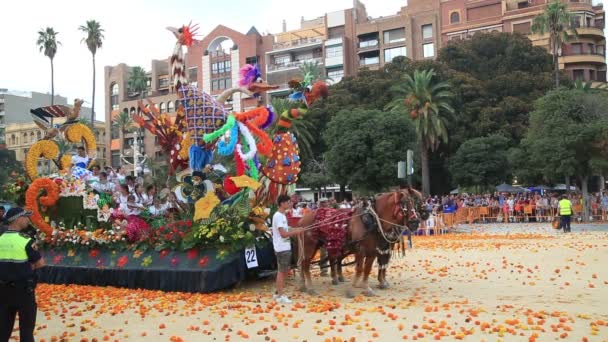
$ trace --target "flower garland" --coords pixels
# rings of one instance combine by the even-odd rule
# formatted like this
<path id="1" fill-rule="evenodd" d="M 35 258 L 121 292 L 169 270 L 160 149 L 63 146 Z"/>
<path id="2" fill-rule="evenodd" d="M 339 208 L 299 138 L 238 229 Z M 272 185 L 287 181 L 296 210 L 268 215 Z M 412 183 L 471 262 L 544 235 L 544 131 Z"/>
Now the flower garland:
<path id="1" fill-rule="evenodd" d="M 53 159 L 57 158 L 59 154 L 59 150 L 58 146 L 56 142 L 52 140 L 41 140 L 33 144 L 26 156 L 25 165 L 26 172 L 29 178 L 33 180 L 37 178 L 38 174 L 37 167 L 39 158 Z"/>
<path id="2" fill-rule="evenodd" d="M 97 146 L 95 137 L 93 133 L 89 127 L 81 123 L 77 123 L 70 126 L 65 132 L 65 136 L 67 141 L 74 143 L 79 143 L 83 141 L 83 139 L 89 156 L 93 159 L 96 157 L 96 152 Z"/>
<path id="3" fill-rule="evenodd" d="M 69 155 L 63 155 L 60 159 L 60 170 L 67 170 L 71 167 L 72 163 L 72 157 Z"/>
<path id="4" fill-rule="evenodd" d="M 33 212 L 31 219 L 32 223 L 42 232 L 48 236 L 50 236 L 53 230 L 51 226 L 46 222 L 40 212 L 38 201 L 42 206 L 47 207 L 54 206 L 57 202 L 59 198 L 59 186 L 52 180 L 48 178 L 40 178 L 33 181 L 26 193 L 26 208 Z M 39 197 L 42 191 L 47 192 Z"/>
<path id="5" fill-rule="evenodd" d="M 243 154 L 243 147 L 240 143 L 236 145 L 236 150 L 241 160 L 246 161 L 253 159 L 257 151 L 255 140 L 253 136 L 245 124 L 239 122 L 237 123 L 246 143 L 250 148 L 249 152 Z"/>

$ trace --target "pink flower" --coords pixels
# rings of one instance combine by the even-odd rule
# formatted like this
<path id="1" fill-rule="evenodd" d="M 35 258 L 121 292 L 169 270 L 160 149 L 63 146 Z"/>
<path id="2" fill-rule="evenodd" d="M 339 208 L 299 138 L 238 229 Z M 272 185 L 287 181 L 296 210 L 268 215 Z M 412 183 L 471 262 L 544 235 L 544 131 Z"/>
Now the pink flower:
<path id="1" fill-rule="evenodd" d="M 172 263 L 170 264 L 174 267 L 178 265 L 179 263 L 179 259 L 177 257 L 173 257 L 170 262 Z"/>
<path id="2" fill-rule="evenodd" d="M 125 255 L 118 259 L 117 264 L 118 267 L 123 268 L 128 262 L 128 257 Z"/>

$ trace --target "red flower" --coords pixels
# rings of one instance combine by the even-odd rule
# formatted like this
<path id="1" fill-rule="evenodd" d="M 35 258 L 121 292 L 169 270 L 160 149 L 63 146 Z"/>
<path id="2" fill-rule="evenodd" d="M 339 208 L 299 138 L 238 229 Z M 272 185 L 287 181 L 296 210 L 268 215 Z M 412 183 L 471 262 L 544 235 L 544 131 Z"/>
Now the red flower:
<path id="1" fill-rule="evenodd" d="M 117 262 L 117 266 L 121 268 L 123 268 L 128 262 L 129 261 L 127 256 L 125 255 L 121 257 L 120 257 Z"/>
<path id="2" fill-rule="evenodd" d="M 198 263 L 199 267 L 205 267 L 207 264 L 209 260 L 208 256 L 204 256 L 206 257 L 200 258 Z"/>
<path id="3" fill-rule="evenodd" d="M 174 267 L 178 265 L 179 263 L 179 259 L 177 257 L 173 257 L 170 262 L 172 263 L 170 264 Z"/>
<path id="4" fill-rule="evenodd" d="M 190 261 L 198 256 L 198 250 L 194 249 L 190 249 L 189 251 L 188 249 L 187 256 Z"/>
<path id="5" fill-rule="evenodd" d="M 192 221 L 191 220 L 187 220 L 186 223 L 187 226 L 190 227 L 192 226 Z"/>
<path id="6" fill-rule="evenodd" d="M 53 264 L 58 264 L 62 261 L 63 257 L 62 255 L 58 255 L 53 258 Z"/>
<path id="7" fill-rule="evenodd" d="M 160 256 L 161 259 L 167 256 L 169 252 L 169 250 L 167 249 L 163 249 L 162 251 L 161 249 Z"/>
<path id="8" fill-rule="evenodd" d="M 101 252 L 97 249 L 92 249 L 91 251 L 90 249 L 89 256 L 92 258 L 96 258 L 100 253 Z"/>

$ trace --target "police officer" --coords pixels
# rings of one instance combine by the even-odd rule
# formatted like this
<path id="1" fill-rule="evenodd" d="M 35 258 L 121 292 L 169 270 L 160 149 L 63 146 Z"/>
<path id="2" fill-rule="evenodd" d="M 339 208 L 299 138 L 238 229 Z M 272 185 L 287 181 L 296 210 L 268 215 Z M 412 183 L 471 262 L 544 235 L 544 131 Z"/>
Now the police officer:
<path id="1" fill-rule="evenodd" d="M 564 195 L 562 195 L 560 201 L 558 202 L 559 206 L 559 212 L 561 220 L 561 225 L 565 233 L 571 231 L 570 223 L 571 225 L 571 217 L 573 212 L 572 205 L 571 201 Z"/>
<path id="2" fill-rule="evenodd" d="M 34 270 L 44 266 L 44 261 L 37 249 L 34 240 L 21 231 L 29 226 L 31 213 L 21 208 L 11 208 L 7 213 L 5 219 L 8 225 L 7 230 L 0 235 L 0 341 L 8 341 L 11 336 L 17 312 L 19 316 L 20 341 L 25 342 L 35 341 L 33 335 L 35 326 L 37 307 L 35 297 L 36 278 Z"/>

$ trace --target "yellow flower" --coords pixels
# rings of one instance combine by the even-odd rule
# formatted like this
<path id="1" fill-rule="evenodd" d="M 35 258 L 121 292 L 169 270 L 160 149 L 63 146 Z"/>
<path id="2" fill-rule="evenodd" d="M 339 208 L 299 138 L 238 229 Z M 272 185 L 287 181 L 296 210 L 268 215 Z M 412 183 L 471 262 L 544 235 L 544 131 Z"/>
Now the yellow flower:
<path id="1" fill-rule="evenodd" d="M 209 218 L 212 211 L 220 202 L 216 195 L 212 192 L 208 192 L 204 197 L 198 200 L 195 204 L 195 209 L 194 220 L 197 221 L 201 219 Z"/>
<path id="2" fill-rule="evenodd" d="M 67 141 L 74 143 L 79 143 L 83 141 L 90 157 L 95 157 L 96 153 L 97 146 L 95 137 L 93 133 L 89 127 L 81 123 L 77 123 L 72 125 L 66 130 L 65 135 Z"/>
<path id="3" fill-rule="evenodd" d="M 240 188 L 247 187 L 253 190 L 257 190 L 261 185 L 262 184 L 254 180 L 250 177 L 245 175 L 240 175 L 242 176 L 234 177 L 230 177 L 230 179 L 234 182 L 236 186 Z"/>
<path id="4" fill-rule="evenodd" d="M 54 159 L 58 157 L 59 151 L 58 145 L 55 141 L 51 140 L 41 140 L 32 145 L 26 156 L 25 165 L 26 172 L 29 178 L 33 180 L 38 177 L 37 170 L 38 158 Z"/>
<path id="5" fill-rule="evenodd" d="M 188 160 L 189 158 L 189 150 L 192 144 L 190 137 L 190 133 L 186 133 L 183 137 L 181 141 L 181 149 L 179 152 L 180 157 L 184 160 Z"/>

